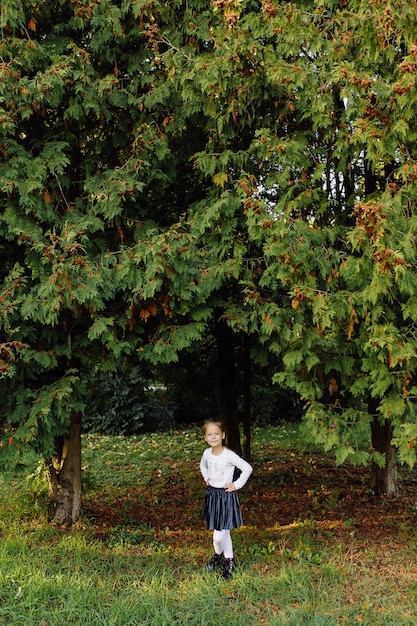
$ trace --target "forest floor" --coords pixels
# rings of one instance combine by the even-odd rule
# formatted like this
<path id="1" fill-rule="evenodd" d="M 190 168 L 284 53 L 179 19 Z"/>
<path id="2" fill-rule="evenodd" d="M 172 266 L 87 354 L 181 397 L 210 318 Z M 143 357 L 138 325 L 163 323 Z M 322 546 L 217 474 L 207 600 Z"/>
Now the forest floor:
<path id="1" fill-rule="evenodd" d="M 254 445 L 252 464 L 254 471 L 247 485 L 239 494 L 246 529 L 258 540 L 257 534 L 262 532 L 264 541 L 269 537 L 283 539 L 304 525 L 330 541 L 354 543 L 356 547 L 389 542 L 394 549 L 396 539 L 403 548 L 406 535 L 417 538 L 417 472 L 404 467 L 399 468 L 400 495 L 396 498 L 376 497 L 369 488 L 370 469 L 348 465 L 336 466 L 333 459 L 326 455 L 298 450 L 276 448 L 276 441 Z M 96 498 L 90 494 L 84 505 L 85 516 L 96 522 L 97 537 L 105 538 L 114 527 L 126 525 L 126 520 L 140 520 L 141 524 L 165 532 L 171 528 L 174 544 L 176 534 L 181 542 L 181 531 L 204 528 L 200 518 L 201 504 L 204 490 L 197 463 L 188 457 L 174 462 L 169 454 L 148 479 L 114 488 L 110 499 Z"/>
<path id="2" fill-rule="evenodd" d="M 1 475 L 2 501 L 0 512 L 0 624 L 12 626 L 216 626 L 338 626 L 417 626 L 416 604 L 417 594 L 417 473 L 400 466 L 400 497 L 393 499 L 375 497 L 369 489 L 369 469 L 348 464 L 337 467 L 330 456 L 305 447 L 296 424 L 272 428 L 254 429 L 251 462 L 255 471 L 239 494 L 245 526 L 232 532 L 238 568 L 231 581 L 206 571 L 205 564 L 212 553 L 212 539 L 200 516 L 205 489 L 199 469 L 199 459 L 206 446 L 199 428 L 127 437 L 83 435 L 83 512 L 72 528 L 61 528 L 50 524 L 47 515 L 47 494 L 35 477 L 29 483 L 24 469 Z"/>

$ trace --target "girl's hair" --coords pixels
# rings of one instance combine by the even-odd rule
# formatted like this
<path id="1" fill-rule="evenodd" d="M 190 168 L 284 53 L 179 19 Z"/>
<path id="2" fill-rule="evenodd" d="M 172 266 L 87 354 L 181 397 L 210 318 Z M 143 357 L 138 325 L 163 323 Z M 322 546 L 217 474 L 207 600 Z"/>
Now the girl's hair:
<path id="1" fill-rule="evenodd" d="M 213 424 L 219 427 L 224 435 L 223 441 L 227 447 L 227 432 L 225 427 L 221 419 L 217 418 L 208 418 L 204 421 L 203 425 L 203 429 L 205 433 L 206 429 L 206 428 L 209 424 Z"/>

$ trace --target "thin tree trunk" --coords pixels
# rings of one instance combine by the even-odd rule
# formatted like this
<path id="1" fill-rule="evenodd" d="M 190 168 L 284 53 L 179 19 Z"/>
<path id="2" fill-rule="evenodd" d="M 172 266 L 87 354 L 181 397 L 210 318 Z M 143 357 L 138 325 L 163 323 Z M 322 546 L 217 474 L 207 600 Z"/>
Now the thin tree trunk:
<path id="1" fill-rule="evenodd" d="M 73 413 L 67 435 L 57 439 L 56 446 L 56 455 L 47 462 L 47 467 L 50 495 L 54 511 L 52 521 L 57 524 L 69 527 L 78 520 L 81 510 L 81 499 L 82 495 L 81 482 L 81 414 Z"/>
<path id="2" fill-rule="evenodd" d="M 242 453 L 240 437 L 236 395 L 235 368 L 235 361 L 233 333 L 225 321 L 219 317 L 216 322 L 216 337 L 218 360 L 219 386 L 219 415 L 226 428 L 228 439 L 228 447 L 240 455 Z"/>
<path id="3" fill-rule="evenodd" d="M 372 445 L 374 450 L 385 455 L 385 466 L 381 467 L 373 461 L 372 465 L 371 488 L 376 496 L 384 495 L 388 497 L 395 497 L 399 494 L 396 455 L 396 448 L 392 445 L 393 427 L 391 423 L 387 421 L 381 423 L 377 415 L 374 414 L 374 418 L 371 426 L 372 432 Z"/>
<path id="4" fill-rule="evenodd" d="M 251 371 L 250 348 L 250 338 L 245 334 L 244 341 L 243 370 L 243 455 L 249 462 L 251 458 L 251 381 Z"/>

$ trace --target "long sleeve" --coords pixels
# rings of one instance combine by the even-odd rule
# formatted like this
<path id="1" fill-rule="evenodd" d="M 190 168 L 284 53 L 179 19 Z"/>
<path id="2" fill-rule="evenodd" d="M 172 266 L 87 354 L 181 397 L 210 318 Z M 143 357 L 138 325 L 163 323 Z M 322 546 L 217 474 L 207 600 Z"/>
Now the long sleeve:
<path id="1" fill-rule="evenodd" d="M 207 482 L 209 478 L 209 471 L 207 461 L 207 453 L 211 451 L 208 448 L 203 454 L 200 461 L 200 470 L 202 475 L 205 482 Z"/>
<path id="2" fill-rule="evenodd" d="M 229 454 L 232 455 L 231 461 L 232 461 L 234 466 L 241 470 L 241 474 L 238 479 L 233 482 L 237 490 L 242 488 L 248 480 L 253 470 L 252 466 L 248 462 L 232 451 L 228 450 Z"/>
<path id="3" fill-rule="evenodd" d="M 226 484 L 234 482 L 236 490 L 242 488 L 246 483 L 253 470 L 251 465 L 234 452 L 229 449 L 225 448 L 221 455 L 213 455 L 211 449 L 207 448 L 203 454 L 200 463 L 200 470 L 205 482 L 211 486 L 217 488 L 224 488 Z M 235 482 L 233 478 L 235 468 L 238 468 L 241 472 L 240 476 Z"/>

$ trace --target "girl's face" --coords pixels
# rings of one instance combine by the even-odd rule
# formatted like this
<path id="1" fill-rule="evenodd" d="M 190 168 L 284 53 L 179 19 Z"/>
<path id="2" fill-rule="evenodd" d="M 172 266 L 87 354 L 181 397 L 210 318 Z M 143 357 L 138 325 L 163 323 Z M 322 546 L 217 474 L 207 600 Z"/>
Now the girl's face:
<path id="1" fill-rule="evenodd" d="M 222 447 L 222 442 L 225 435 L 221 428 L 217 424 L 213 423 L 208 423 L 205 428 L 205 440 L 208 445 L 212 448 L 216 449 Z"/>

